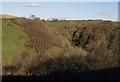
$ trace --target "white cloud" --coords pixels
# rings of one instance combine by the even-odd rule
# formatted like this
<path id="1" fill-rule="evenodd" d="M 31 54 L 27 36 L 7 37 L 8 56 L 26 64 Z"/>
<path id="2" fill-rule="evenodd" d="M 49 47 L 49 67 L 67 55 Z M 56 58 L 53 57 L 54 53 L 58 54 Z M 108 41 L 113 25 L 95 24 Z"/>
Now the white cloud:
<path id="1" fill-rule="evenodd" d="M 27 2 L 25 5 L 29 7 L 39 7 L 39 4 L 36 2 Z"/>
<path id="2" fill-rule="evenodd" d="M 111 15 L 112 14 L 110 9 L 96 9 L 95 12 L 97 14 L 103 16 Z"/>

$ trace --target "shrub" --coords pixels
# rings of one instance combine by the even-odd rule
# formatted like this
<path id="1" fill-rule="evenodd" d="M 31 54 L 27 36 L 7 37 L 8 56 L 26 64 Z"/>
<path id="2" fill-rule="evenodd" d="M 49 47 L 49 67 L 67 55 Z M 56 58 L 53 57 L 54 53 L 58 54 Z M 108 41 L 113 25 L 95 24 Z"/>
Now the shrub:
<path id="1" fill-rule="evenodd" d="M 84 63 L 84 57 L 82 60 L 82 57 L 78 55 L 76 56 L 72 55 L 70 56 L 60 55 L 57 57 L 50 57 L 49 59 L 49 56 L 47 56 L 48 58 L 37 57 L 37 60 L 35 59 L 37 61 L 31 64 L 30 65 L 26 70 L 26 72 L 25 70 L 26 74 L 35 75 L 39 76 L 40 75 L 46 75 L 50 73 L 64 71 L 66 71 L 79 72 L 84 71 L 91 70 L 88 65 Z"/>

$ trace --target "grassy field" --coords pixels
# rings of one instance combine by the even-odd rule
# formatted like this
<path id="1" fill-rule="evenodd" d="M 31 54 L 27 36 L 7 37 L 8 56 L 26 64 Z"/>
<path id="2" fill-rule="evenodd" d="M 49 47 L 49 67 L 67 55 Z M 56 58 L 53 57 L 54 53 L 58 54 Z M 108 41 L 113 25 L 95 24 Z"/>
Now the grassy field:
<path id="1" fill-rule="evenodd" d="M 55 28 L 61 28 L 68 22 L 64 21 L 59 21 L 57 22 L 50 22 L 51 25 Z"/>
<path id="2" fill-rule="evenodd" d="M 26 42 L 30 39 L 28 37 L 23 30 L 24 29 L 18 26 L 13 24 L 10 19 L 3 19 L 2 24 L 3 25 L 2 28 L 2 43 L 3 41 L 2 46 L 2 51 L 3 65 L 10 65 L 15 57 L 16 55 L 20 55 L 24 52 L 29 52 L 27 51 L 32 52 L 34 52 L 28 49 L 24 46 L 25 42 Z"/>

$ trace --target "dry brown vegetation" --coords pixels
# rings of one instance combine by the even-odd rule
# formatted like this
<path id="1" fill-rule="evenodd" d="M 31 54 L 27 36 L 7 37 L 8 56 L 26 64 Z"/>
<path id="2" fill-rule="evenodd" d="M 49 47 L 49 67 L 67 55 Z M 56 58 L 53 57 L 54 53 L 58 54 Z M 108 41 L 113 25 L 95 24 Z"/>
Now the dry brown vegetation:
<path id="1" fill-rule="evenodd" d="M 82 26 L 77 27 L 74 32 L 71 39 L 72 45 L 75 46 L 81 47 L 88 52 L 88 58 L 90 58 L 92 63 L 93 64 L 95 65 L 95 69 L 99 69 L 106 68 L 116 67 L 119 66 L 118 61 L 118 54 L 119 50 L 118 41 L 119 31 L 120 29 L 116 23 L 116 25 L 110 21 L 91 21 L 89 22 L 83 22 Z M 95 62 L 93 61 L 96 60 Z M 94 67 L 93 65 L 92 67 Z"/>
<path id="2" fill-rule="evenodd" d="M 118 54 L 119 50 L 118 41 L 118 34 L 120 29 L 119 29 L 117 25 L 110 21 L 90 21 L 78 23 L 74 22 L 69 22 L 64 25 L 63 29 L 62 29 L 64 33 L 62 33 L 59 31 L 52 28 L 51 27 L 47 21 L 43 21 L 26 19 L 12 19 L 12 22 L 17 25 L 21 26 L 28 35 L 30 40 L 25 43 L 25 46 L 30 48 L 35 49 L 38 54 L 31 59 L 29 58 L 28 53 L 24 52 L 20 57 L 17 56 L 13 62 L 13 66 L 9 66 L 4 69 L 12 72 L 11 74 L 16 75 L 14 74 L 23 75 L 45 75 L 53 72 L 60 71 L 70 71 L 77 72 L 102 69 L 118 67 L 119 66 L 118 61 Z M 53 49 L 55 50 L 55 53 L 52 52 Z M 54 47 L 56 48 L 52 48 L 53 47 Z"/>
<path id="3" fill-rule="evenodd" d="M 34 48 L 38 53 L 43 54 L 44 54 L 45 51 L 49 48 L 50 48 L 51 45 L 55 45 L 57 40 L 58 39 L 54 39 L 56 38 L 54 35 L 55 32 L 52 28 L 50 29 L 47 24 L 41 21 L 29 20 L 25 19 L 27 20 L 16 19 L 14 23 L 22 27 L 24 27 L 25 32 L 27 33 L 30 39 L 30 41 L 26 42 L 25 46 L 27 47 Z"/>

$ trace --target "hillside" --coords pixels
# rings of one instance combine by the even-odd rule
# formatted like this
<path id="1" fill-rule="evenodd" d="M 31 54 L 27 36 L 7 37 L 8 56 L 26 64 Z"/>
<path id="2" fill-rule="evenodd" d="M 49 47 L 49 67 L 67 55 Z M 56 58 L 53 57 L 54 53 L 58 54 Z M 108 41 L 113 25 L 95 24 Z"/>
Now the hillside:
<path id="1" fill-rule="evenodd" d="M 5 14 L 0 14 L 0 18 L 16 18 L 16 16 L 9 15 Z"/>
<path id="2" fill-rule="evenodd" d="M 3 26 L 2 31 L 2 43 L 3 41 L 2 46 L 2 55 L 3 53 L 2 58 L 4 59 L 3 62 L 3 66 L 5 66 L 9 65 L 7 66 L 11 65 L 11 64 L 15 57 L 20 55 L 26 52 L 29 53 L 35 52 L 34 51 L 28 48 L 25 48 L 24 44 L 30 39 L 28 37 L 23 30 L 24 29 L 16 25 L 11 22 L 11 19 L 2 19 L 2 28 Z"/>
<path id="3" fill-rule="evenodd" d="M 102 69 L 118 67 L 118 57 L 119 47 L 117 46 L 118 42 L 118 34 L 120 29 L 118 27 L 117 23 L 115 23 L 111 21 L 95 21 L 97 20 L 89 21 L 58 21 L 54 22 L 48 21 L 36 20 L 20 18 L 14 18 L 6 19 L 2 18 L 3 22 L 2 21 L 3 27 L 2 26 L 3 32 L 2 38 L 3 42 L 3 53 L 2 55 L 4 60 L 3 61 L 3 74 L 6 75 L 17 75 L 46 75 L 53 72 L 66 71 L 70 71 L 77 72 Z"/>

